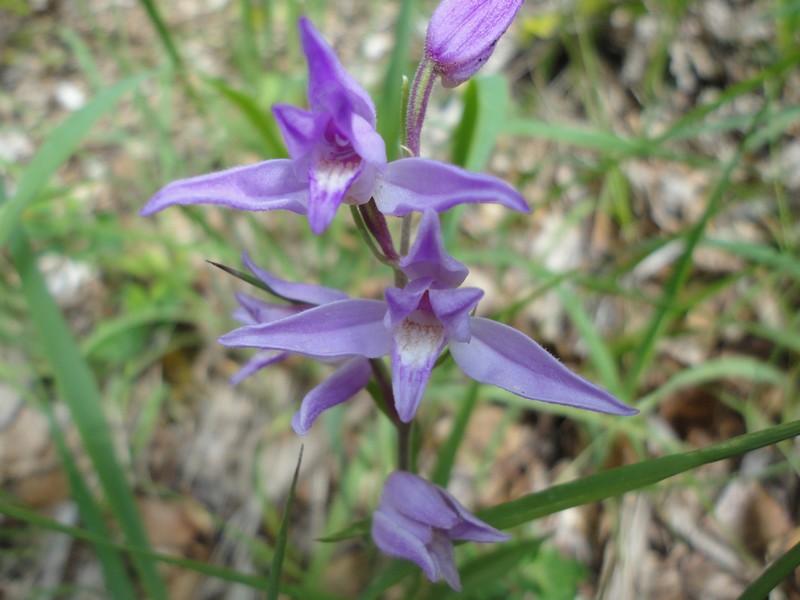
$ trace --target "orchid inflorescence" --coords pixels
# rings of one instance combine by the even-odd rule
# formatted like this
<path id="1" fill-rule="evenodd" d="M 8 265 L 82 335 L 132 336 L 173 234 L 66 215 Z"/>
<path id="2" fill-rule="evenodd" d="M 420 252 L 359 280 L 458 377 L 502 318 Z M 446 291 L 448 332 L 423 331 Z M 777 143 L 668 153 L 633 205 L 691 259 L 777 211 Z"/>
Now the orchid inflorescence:
<path id="1" fill-rule="evenodd" d="M 522 196 L 508 184 L 490 175 L 472 173 L 453 165 L 419 157 L 420 135 L 430 92 L 437 78 L 448 88 L 470 79 L 485 62 L 521 6 L 523 0 L 442 0 L 429 23 L 424 55 L 410 89 L 405 140 L 410 156 L 387 163 L 385 144 L 376 129 L 376 110 L 370 95 L 344 70 L 333 50 L 307 18 L 300 18 L 299 31 L 308 66 L 308 110 L 286 105 L 273 106 L 273 114 L 285 140 L 290 159 L 276 159 L 173 182 L 161 189 L 141 211 L 147 216 L 175 204 L 215 204 L 248 211 L 286 210 L 307 216 L 311 231 L 318 235 L 328 228 L 342 203 L 351 206 L 372 250 L 395 271 L 395 286 L 385 290 L 384 300 L 349 297 L 342 291 L 311 284 L 285 281 L 260 268 L 244 253 L 242 262 L 260 284 L 284 302 L 268 302 L 240 293 L 234 317 L 244 325 L 218 339 L 224 346 L 256 348 L 260 351 L 233 377 L 233 384 L 294 353 L 337 366 L 333 374 L 305 396 L 291 423 L 296 433 L 306 435 L 321 412 L 343 403 L 376 378 L 384 409 L 398 429 L 401 445 L 398 470 L 389 476 L 372 521 L 372 539 L 382 552 L 415 562 L 432 581 L 444 578 L 455 590 L 461 587 L 454 560 L 453 539 L 493 543 L 510 537 L 473 516 L 449 492 L 408 471 L 407 436 L 433 370 L 444 348 L 464 373 L 479 382 L 493 384 L 525 398 L 617 415 L 637 413 L 606 391 L 575 374 L 530 338 L 505 324 L 472 315 L 484 291 L 462 286 L 469 270 L 445 251 L 438 214 L 462 203 L 497 203 L 521 213 L 530 210 Z M 403 238 L 397 250 L 385 217 L 403 217 Z M 413 245 L 408 240 L 411 213 L 422 214 Z M 390 356 L 390 375 L 381 359 Z"/>

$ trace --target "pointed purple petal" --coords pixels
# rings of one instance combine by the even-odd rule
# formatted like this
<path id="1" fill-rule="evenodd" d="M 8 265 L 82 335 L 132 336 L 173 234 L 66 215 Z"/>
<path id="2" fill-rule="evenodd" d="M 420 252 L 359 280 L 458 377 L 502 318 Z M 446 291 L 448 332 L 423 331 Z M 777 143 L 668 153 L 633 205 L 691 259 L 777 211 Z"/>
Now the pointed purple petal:
<path id="1" fill-rule="evenodd" d="M 520 212 L 529 212 L 530 210 L 522 196 L 502 180 L 491 176 L 472 173 L 454 166 L 432 160 L 419 158 L 406 158 L 391 162 L 387 166 L 386 176 L 379 184 L 375 192 L 375 200 L 379 210 L 385 214 L 396 216 L 403 216 L 413 211 L 423 211 L 430 208 L 438 212 L 442 212 L 462 203 L 498 203 Z"/>
<path id="2" fill-rule="evenodd" d="M 391 350 L 391 338 L 382 322 L 387 307 L 384 302 L 364 299 L 347 299 L 312 308 L 291 317 L 265 324 L 242 327 L 223 336 L 218 340 L 222 345 L 236 347 L 250 347 L 291 351 L 314 357 L 333 357 L 353 355 L 375 358 L 389 354 Z"/>
<path id="3" fill-rule="evenodd" d="M 255 264 L 246 253 L 243 253 L 242 258 L 244 264 L 257 278 L 282 297 L 312 305 L 321 305 L 348 298 L 347 294 L 339 290 L 323 286 L 297 282 L 289 282 L 273 275 Z"/>
<path id="4" fill-rule="evenodd" d="M 429 209 L 424 211 L 415 240 L 407 256 L 403 257 L 398 265 L 411 281 L 424 277 L 431 277 L 448 287 L 456 287 L 462 283 L 468 274 L 467 267 L 455 259 L 444 250 L 440 223 L 438 216 L 434 211 Z"/>
<path id="5" fill-rule="evenodd" d="M 618 415 L 633 415 L 639 411 L 628 407 L 603 389 L 573 373 L 534 341 L 509 326 L 483 318 L 470 317 L 471 339 L 470 343 L 450 342 L 450 351 L 455 361 L 466 374 L 479 382 L 493 384 L 525 398 Z"/>
<path id="6" fill-rule="evenodd" d="M 327 117 L 318 115 L 290 105 L 277 104 L 272 106 L 272 111 L 278 126 L 283 136 L 297 176 L 302 180 L 306 175 L 312 152 L 318 144 L 327 123 Z"/>
<path id="7" fill-rule="evenodd" d="M 433 316 L 429 317 L 420 311 L 411 315 L 394 328 L 392 335 L 392 382 L 396 410 L 401 421 L 408 423 L 413 419 L 422 398 L 435 362 L 446 342 L 444 328 Z"/>
<path id="8" fill-rule="evenodd" d="M 459 523 L 448 530 L 448 536 L 453 540 L 462 540 L 485 543 L 488 542 L 498 542 L 507 541 L 511 536 L 494 528 L 476 517 L 471 513 L 454 497 L 445 490 L 441 488 L 439 488 L 441 494 L 443 494 L 459 517 Z"/>
<path id="9" fill-rule="evenodd" d="M 140 212 L 144 216 L 149 216 L 169 206 L 179 204 L 216 204 L 236 209 L 257 211 L 283 209 L 300 214 L 307 214 L 307 182 L 298 180 L 293 171 L 291 161 L 283 159 L 276 159 L 172 182 L 156 193 Z"/>
<path id="10" fill-rule="evenodd" d="M 415 535 L 412 529 L 407 526 L 405 522 L 410 521 L 397 513 L 393 514 L 389 511 L 378 510 L 373 515 L 371 532 L 374 543 L 382 552 L 388 555 L 408 560 L 418 565 L 426 575 L 430 581 L 434 582 L 438 580 L 440 576 L 437 564 L 429 553 L 424 542 Z"/>
<path id="11" fill-rule="evenodd" d="M 308 95 L 310 108 L 315 112 L 325 112 L 337 114 L 354 112 L 366 120 L 374 128 L 376 120 L 374 103 L 367 92 L 345 71 L 333 50 L 307 18 L 302 17 L 299 24 L 302 46 L 307 59 L 309 72 Z"/>
<path id="12" fill-rule="evenodd" d="M 461 588 L 460 578 L 455 563 L 455 558 L 453 545 L 451 540 L 444 531 L 434 531 L 433 538 L 428 548 L 430 554 L 437 566 L 441 575 L 445 580 L 455 591 L 460 592 Z"/>
<path id="13" fill-rule="evenodd" d="M 362 159 L 382 172 L 385 168 L 387 159 L 386 158 L 385 141 L 375 129 L 374 125 L 367 122 L 364 118 L 357 114 L 352 114 L 349 127 L 350 141 L 355 151 Z"/>
<path id="14" fill-rule="evenodd" d="M 372 370 L 368 360 L 358 357 L 347 361 L 327 379 L 308 393 L 303 399 L 300 410 L 295 414 L 292 420 L 292 426 L 298 435 L 306 435 L 317 417 L 324 411 L 349 399 L 366 386 L 372 374 Z"/>
<path id="15" fill-rule="evenodd" d="M 265 367 L 281 361 L 288 357 L 290 353 L 272 350 L 266 350 L 259 352 L 244 365 L 230 380 L 231 385 L 236 386 L 244 379 L 251 376 L 259 370 Z"/>
<path id="16" fill-rule="evenodd" d="M 398 325 L 415 311 L 419 309 L 420 303 L 424 295 L 428 290 L 432 281 L 430 278 L 413 280 L 403 288 L 396 288 L 392 287 L 388 288 L 384 292 L 388 308 L 384 322 L 388 328 L 393 328 Z"/>
<path id="17" fill-rule="evenodd" d="M 433 289 L 429 291 L 429 298 L 433 312 L 444 327 L 448 339 L 460 342 L 469 342 L 470 338 L 469 316 L 472 310 L 476 307 L 484 292 L 477 288 L 459 288 L 457 289 L 447 289 L 439 290 Z"/>

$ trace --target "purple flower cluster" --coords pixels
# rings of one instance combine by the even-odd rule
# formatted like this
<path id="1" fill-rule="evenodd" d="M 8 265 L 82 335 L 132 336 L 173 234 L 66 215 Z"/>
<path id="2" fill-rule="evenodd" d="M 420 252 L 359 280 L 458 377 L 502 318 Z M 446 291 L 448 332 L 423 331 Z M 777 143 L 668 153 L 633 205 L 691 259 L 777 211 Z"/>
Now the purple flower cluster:
<path id="1" fill-rule="evenodd" d="M 218 339 L 225 346 L 256 348 L 260 351 L 232 378 L 235 383 L 294 353 L 336 366 L 333 374 L 305 396 L 291 424 L 297 433 L 305 436 L 321 412 L 340 404 L 368 385 L 383 357 L 390 357 L 391 379 L 384 400 L 399 429 L 414 419 L 436 362 L 446 348 L 463 373 L 480 382 L 492 384 L 529 399 L 618 415 L 637 413 L 604 390 L 568 370 L 537 343 L 509 326 L 472 315 L 484 291 L 462 286 L 468 269 L 444 250 L 438 214 L 459 204 L 494 202 L 523 213 L 530 210 L 521 195 L 500 179 L 418 156 L 420 131 L 430 89 L 437 75 L 448 88 L 468 80 L 486 60 L 523 1 L 443 0 L 432 16 L 425 45 L 425 55 L 412 87 L 407 116 L 407 141 L 414 156 L 387 163 L 384 142 L 376 130 L 376 110 L 370 97 L 343 68 L 333 50 L 305 17 L 300 20 L 300 34 L 309 69 L 308 110 L 286 105 L 275 105 L 272 110 L 291 156 L 173 182 L 158 192 L 141 211 L 146 216 L 176 204 L 216 204 L 242 210 L 264 211 L 282 209 L 307 216 L 311 231 L 316 235 L 328 228 L 342 203 L 359 207 L 365 226 L 384 251 L 383 260 L 395 269 L 397 286 L 386 289 L 383 300 L 351 298 L 337 289 L 282 280 L 257 266 L 244 254 L 243 263 L 282 302 L 267 302 L 246 294 L 236 295 L 240 307 L 233 316 L 244 325 Z M 389 476 L 372 523 L 372 537 L 382 552 L 415 562 L 433 582 L 443 577 L 454 589 L 461 589 L 451 541 L 497 542 L 509 537 L 475 518 L 448 492 L 411 473 L 399 471 Z M 414 212 L 422 214 L 415 240 L 405 255 L 396 254 L 384 217 L 406 217 Z"/>

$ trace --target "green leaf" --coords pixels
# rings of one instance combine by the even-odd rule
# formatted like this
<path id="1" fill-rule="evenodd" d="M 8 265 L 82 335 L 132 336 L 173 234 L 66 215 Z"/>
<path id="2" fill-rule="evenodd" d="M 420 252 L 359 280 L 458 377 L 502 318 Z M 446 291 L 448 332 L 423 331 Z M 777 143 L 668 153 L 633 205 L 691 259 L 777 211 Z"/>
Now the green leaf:
<path id="1" fill-rule="evenodd" d="M 728 458 L 800 435 L 800 420 L 740 436 L 699 450 L 657 458 L 595 474 L 564 484 L 553 486 L 545 490 L 479 512 L 478 517 L 500 529 L 508 529 L 563 510 L 608 498 L 652 485 L 668 478 L 712 462 Z"/>
<path id="2" fill-rule="evenodd" d="M 509 99 L 506 79 L 498 74 L 493 76 L 483 76 L 471 79 L 464 94 L 464 108 L 460 123 L 454 134 L 452 152 L 452 162 L 472 171 L 480 171 L 484 169 L 496 144 L 497 138 L 503 130 Z"/>
<path id="3" fill-rule="evenodd" d="M 284 508 L 283 516 L 281 521 L 275 550 L 271 564 L 267 586 L 267 600 L 278 600 L 281 590 L 281 575 L 286 546 L 287 546 L 289 525 L 291 520 L 291 509 L 295 496 L 295 491 L 303 454 L 303 446 L 301 445 L 297 463 L 289 493 Z"/>
<path id="4" fill-rule="evenodd" d="M 82 108 L 71 115 L 52 132 L 26 167 L 20 180 L 15 194 L 10 201 L 0 206 L 0 246 L 5 244 L 11 231 L 16 227 L 23 212 L 36 199 L 47 182 L 61 165 L 70 158 L 90 128 L 105 114 L 112 109 L 123 96 L 134 88 L 149 75 L 143 74 L 126 79 L 110 87 L 96 96 Z"/>

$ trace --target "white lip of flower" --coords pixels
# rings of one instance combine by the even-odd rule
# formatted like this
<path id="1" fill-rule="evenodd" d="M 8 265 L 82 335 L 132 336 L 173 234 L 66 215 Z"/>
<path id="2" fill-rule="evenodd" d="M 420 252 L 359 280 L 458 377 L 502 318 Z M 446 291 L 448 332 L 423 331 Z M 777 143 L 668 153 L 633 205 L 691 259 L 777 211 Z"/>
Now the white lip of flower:
<path id="1" fill-rule="evenodd" d="M 359 162 L 353 160 L 344 162 L 321 160 L 314 171 L 320 188 L 328 190 L 334 190 L 341 189 L 345 184 L 349 182 L 355 172 L 357 172 L 360 166 Z"/>
<path id="2" fill-rule="evenodd" d="M 444 328 L 436 318 L 421 311 L 415 311 L 400 323 L 395 331 L 394 340 L 403 365 L 418 368 L 423 367 L 435 355 L 440 351 L 444 343 Z"/>

